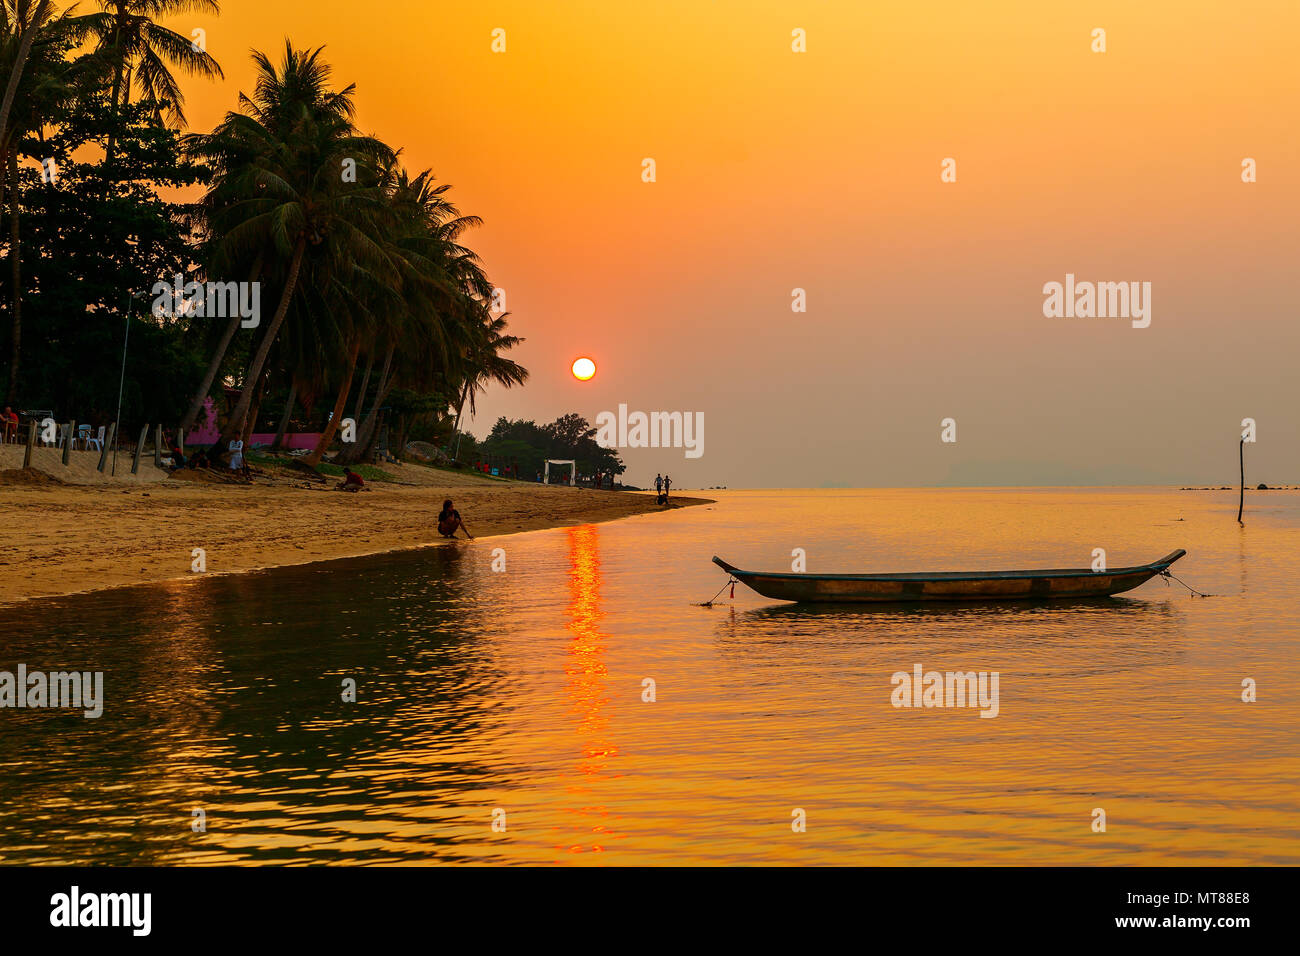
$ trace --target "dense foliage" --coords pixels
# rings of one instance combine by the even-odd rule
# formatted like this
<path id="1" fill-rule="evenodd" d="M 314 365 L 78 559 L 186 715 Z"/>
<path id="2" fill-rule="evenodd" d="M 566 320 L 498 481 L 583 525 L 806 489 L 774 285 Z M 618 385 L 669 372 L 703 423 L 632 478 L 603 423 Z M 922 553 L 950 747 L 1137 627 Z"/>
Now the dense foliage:
<path id="1" fill-rule="evenodd" d="M 400 165 L 399 151 L 355 128 L 355 88 L 335 86 L 321 50 L 298 50 L 288 40 L 278 58 L 254 52 L 255 85 L 210 133 L 186 133 L 182 98 L 172 68 L 201 77 L 220 76 L 220 66 L 202 49 L 157 21 L 184 8 L 218 12 L 217 0 L 101 0 L 98 13 L 27 0 L 0 0 L 0 77 L 15 93 L 0 114 L 0 182 L 3 200 L 0 347 L 0 390 L 17 410 L 52 410 L 58 419 L 99 425 L 115 420 L 124 345 L 128 346 L 122 401 L 122 435 L 150 422 L 191 430 L 209 396 L 219 410 L 217 450 L 255 430 L 290 428 L 323 432 L 308 462 L 318 463 L 345 417 L 355 418 L 356 441 L 342 447 L 336 461 L 367 458 L 386 425 L 392 449 L 420 429 L 453 438 L 461 412 L 487 384 L 521 385 L 528 371 L 503 356 L 520 341 L 490 308 L 493 287 L 463 238 L 480 221 L 461 214 L 429 170 L 412 175 Z M 238 283 L 257 293 L 258 315 L 198 314 L 202 291 L 159 307 L 156 285 Z"/>
<path id="2" fill-rule="evenodd" d="M 604 475 L 621 475 L 625 468 L 615 451 L 598 446 L 594 439 L 597 430 L 578 414 L 568 414 L 549 424 L 539 426 L 533 421 L 498 419 L 487 438 L 476 444 L 474 454 L 497 461 L 516 463 L 520 477 L 528 478 L 542 472 L 545 460 L 575 460 L 578 474 L 588 476 L 598 472 Z"/>

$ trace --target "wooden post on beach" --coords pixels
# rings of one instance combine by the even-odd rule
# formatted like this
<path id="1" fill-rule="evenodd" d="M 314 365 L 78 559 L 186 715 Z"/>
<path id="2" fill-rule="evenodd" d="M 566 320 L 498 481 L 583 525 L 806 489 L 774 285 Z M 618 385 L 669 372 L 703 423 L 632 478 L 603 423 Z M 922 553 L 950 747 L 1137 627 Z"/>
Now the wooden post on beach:
<path id="1" fill-rule="evenodd" d="M 146 423 L 142 428 L 135 452 L 131 473 L 137 474 L 141 456 L 148 436 L 149 427 Z"/>
<path id="2" fill-rule="evenodd" d="M 185 433 L 183 429 L 179 429 L 177 432 L 177 446 L 182 456 L 185 454 Z"/>
<path id="3" fill-rule="evenodd" d="M 76 436 L 76 421 L 74 420 L 69 423 L 67 435 L 64 444 L 62 459 L 62 464 L 67 467 L 70 463 L 70 454 L 72 446 Z"/>
<path id="4" fill-rule="evenodd" d="M 1237 519 L 1239 524 L 1245 524 L 1242 521 L 1242 514 L 1244 506 L 1244 449 L 1245 439 L 1244 434 L 1239 445 L 1240 478 L 1239 509 Z"/>
<path id="5" fill-rule="evenodd" d="M 27 438 L 23 464 L 24 469 L 30 468 L 37 428 L 37 423 L 33 420 L 29 425 L 29 430 Z"/>
<path id="6" fill-rule="evenodd" d="M 117 424 L 114 421 L 109 427 L 108 433 L 101 450 L 101 456 L 98 465 L 98 471 L 104 473 L 107 464 L 110 448 L 115 440 Z"/>
<path id="7" fill-rule="evenodd" d="M 162 453 L 163 435 L 161 423 L 155 426 L 154 439 L 154 448 L 155 468 L 162 469 Z"/>

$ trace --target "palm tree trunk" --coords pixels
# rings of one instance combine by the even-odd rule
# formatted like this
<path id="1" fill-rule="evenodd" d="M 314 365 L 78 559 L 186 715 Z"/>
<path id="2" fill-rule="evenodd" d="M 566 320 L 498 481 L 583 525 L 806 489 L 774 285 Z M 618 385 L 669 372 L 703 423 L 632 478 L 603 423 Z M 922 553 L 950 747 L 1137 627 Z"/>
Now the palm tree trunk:
<path id="1" fill-rule="evenodd" d="M 374 351 L 372 347 L 369 351 L 367 363 L 354 408 L 353 419 L 360 424 L 364 400 L 374 363 Z"/>
<path id="2" fill-rule="evenodd" d="M 350 448 L 343 451 L 338 459 L 340 463 L 353 463 L 361 460 L 369 446 L 371 435 L 374 430 L 378 411 L 387 395 L 390 386 L 391 367 L 396 347 L 395 343 L 391 343 L 386 353 L 375 400 L 365 421 L 360 427 L 356 443 Z"/>
<path id="3" fill-rule="evenodd" d="M 125 13 L 119 3 L 113 45 L 114 54 L 117 58 L 114 70 L 114 79 L 110 103 L 112 120 L 109 127 L 109 134 L 106 146 L 105 170 L 111 169 L 114 162 L 116 147 L 116 123 L 121 95 L 123 74 L 125 69 L 125 63 L 119 47 Z"/>
<path id="4" fill-rule="evenodd" d="M 395 444 L 400 451 L 404 451 L 409 434 L 413 426 L 420 416 L 416 415 L 401 416 L 401 425 L 397 435 L 397 440 Z"/>
<path id="5" fill-rule="evenodd" d="M 265 394 L 266 381 L 269 376 L 270 368 L 268 364 L 263 370 L 259 378 L 257 387 L 254 394 L 255 396 L 240 436 L 244 444 L 245 455 L 248 451 L 252 432 L 255 427 L 262 400 Z"/>
<path id="6" fill-rule="evenodd" d="M 312 453 L 304 460 L 304 464 L 313 467 L 319 464 L 326 450 L 337 432 L 354 375 L 359 353 L 360 340 L 358 336 L 352 347 L 346 372 L 333 408 L 331 416 Z"/>
<path id="7" fill-rule="evenodd" d="M 291 375 L 291 385 L 288 396 L 277 430 L 276 434 L 270 449 L 272 451 L 279 451 L 282 445 L 284 435 L 290 418 L 293 411 L 297 395 L 297 380 Z"/>
<path id="8" fill-rule="evenodd" d="M 236 309 L 236 314 L 231 317 L 215 350 L 203 380 L 193 396 L 191 404 L 178 427 L 185 431 L 190 431 L 214 382 L 234 335 L 242 320 Z M 250 282 L 256 282 L 261 271 L 262 257 L 260 253 L 251 271 Z"/>
<path id="9" fill-rule="evenodd" d="M 20 195 L 18 187 L 18 170 L 15 150 L 8 154 L 8 174 L 10 186 L 10 249 L 12 296 L 12 339 L 11 362 L 6 402 L 11 405 L 17 400 L 18 379 L 20 367 L 21 337 L 21 311 L 22 297 L 20 243 Z"/>
<path id="10" fill-rule="evenodd" d="M 41 23 L 51 0 L 40 0 L 31 19 L 22 31 L 22 38 L 6 86 L 0 106 L 0 143 L 6 139 L 8 132 L 8 120 L 25 65 L 37 31 L 37 25 Z"/>
<path id="11" fill-rule="evenodd" d="M 255 354 L 235 408 L 213 447 L 212 452 L 216 457 L 224 457 L 227 451 L 221 447 L 227 444 L 231 437 L 240 431 L 251 403 L 253 391 L 286 315 L 299 275 L 307 241 L 305 236 L 298 239 L 295 245 L 284 287 L 275 315 Z"/>
<path id="12" fill-rule="evenodd" d="M 235 333 L 241 321 L 241 317 L 236 309 L 235 314 L 230 318 L 211 360 L 208 368 L 200 385 L 192 399 L 191 404 L 181 421 L 179 427 L 186 432 L 190 431 L 211 388 Z"/>
<path id="13" fill-rule="evenodd" d="M 453 430 L 453 434 L 449 438 L 446 451 L 451 452 L 452 446 L 458 436 L 462 417 L 463 408 L 468 396 L 469 391 L 472 382 L 472 378 L 467 378 L 462 388 L 459 402 L 457 408 L 456 418 Z"/>
<path id="14" fill-rule="evenodd" d="M 373 409 L 373 413 L 370 420 L 370 426 L 363 440 L 357 446 L 359 450 L 355 456 L 358 461 L 369 460 L 378 437 L 378 428 L 379 412 L 392 388 L 393 383 L 390 381 L 384 385 L 377 394 Z"/>

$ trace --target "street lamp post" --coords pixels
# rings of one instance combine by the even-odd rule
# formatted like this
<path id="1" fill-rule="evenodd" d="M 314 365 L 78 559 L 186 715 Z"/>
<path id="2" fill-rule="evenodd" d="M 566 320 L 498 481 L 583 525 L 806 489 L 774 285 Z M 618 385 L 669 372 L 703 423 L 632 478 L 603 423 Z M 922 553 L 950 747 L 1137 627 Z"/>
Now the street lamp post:
<path id="1" fill-rule="evenodd" d="M 112 476 L 116 476 L 116 468 L 117 448 L 120 441 L 120 416 L 124 386 L 125 369 L 129 339 L 129 333 L 132 302 L 138 298 L 147 297 L 138 293 L 129 293 L 126 302 L 126 318 L 123 353 L 119 386 L 119 393 L 114 427 Z"/>

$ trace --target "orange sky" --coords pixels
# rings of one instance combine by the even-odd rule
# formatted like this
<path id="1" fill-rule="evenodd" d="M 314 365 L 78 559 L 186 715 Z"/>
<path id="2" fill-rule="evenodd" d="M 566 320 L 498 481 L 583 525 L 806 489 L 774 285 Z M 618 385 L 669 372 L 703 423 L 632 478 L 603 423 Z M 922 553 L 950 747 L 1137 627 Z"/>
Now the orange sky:
<path id="1" fill-rule="evenodd" d="M 498 414 L 546 421 L 575 409 L 590 419 L 615 408 L 705 413 L 705 455 L 688 461 L 680 450 L 625 450 L 629 481 L 644 483 L 665 469 L 681 487 L 1234 481 L 1241 418 L 1256 418 L 1260 441 L 1247 449 L 1251 481 L 1300 481 L 1295 265 L 1300 216 L 1300 71 L 1294 53 L 1300 6 L 1289 0 L 1236 4 L 1191 2 L 790 2 L 715 0 L 477 2 L 224 0 L 221 17 L 174 20 L 183 33 L 202 25 L 228 80 L 185 82 L 191 126 L 208 129 L 251 82 L 247 50 L 324 44 L 339 80 L 357 82 L 361 127 L 404 149 L 408 165 L 452 183 L 460 207 L 487 220 L 471 240 L 505 295 L 532 379 L 524 389 L 489 392 L 471 429 L 482 437 Z M 1069 273 L 1081 280 L 1152 282 L 1152 325 L 1134 330 L 1127 320 L 1044 318 L 1042 286 Z M 597 359 L 597 378 L 579 385 L 567 369 L 579 353 Z M 1257 159 L 1259 182 L 1241 182 L 1242 157 Z M 957 420 L 957 443 L 939 442 L 943 417 Z M 957 183 L 939 182 L 944 157 L 957 159 Z M 793 288 L 807 289 L 808 313 L 791 313 Z M 658 182 L 641 182 L 642 158 L 656 159 Z M 790 52 L 792 29 L 807 31 L 807 53 Z M 1091 30 L 1105 28 L 1107 52 L 1092 53 Z M 506 53 L 491 52 L 493 28 L 506 30 Z"/>

